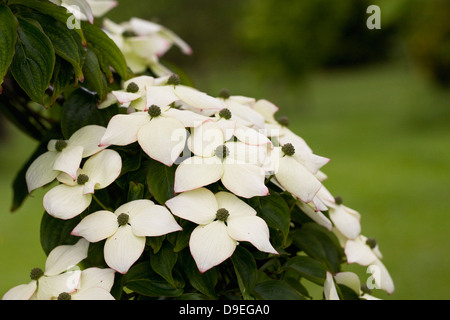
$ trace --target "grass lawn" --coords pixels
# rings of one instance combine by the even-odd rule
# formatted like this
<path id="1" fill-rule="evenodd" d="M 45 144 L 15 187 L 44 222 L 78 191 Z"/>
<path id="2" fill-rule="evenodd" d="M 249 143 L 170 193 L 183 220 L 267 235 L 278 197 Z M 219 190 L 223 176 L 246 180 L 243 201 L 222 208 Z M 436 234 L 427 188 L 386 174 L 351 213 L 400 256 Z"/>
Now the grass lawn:
<path id="1" fill-rule="evenodd" d="M 383 261 L 392 275 L 397 290 L 391 297 L 375 289 L 374 295 L 384 299 L 450 299 L 448 268 L 450 257 L 446 242 L 450 227 L 448 191 L 450 187 L 450 92 L 441 91 L 428 84 L 404 63 L 395 63 L 368 67 L 361 69 L 314 74 L 303 83 L 286 85 L 281 79 L 261 79 L 248 69 L 231 66 L 222 70 L 216 68 L 200 75 L 196 70 L 185 70 L 191 75 L 199 89 L 215 95 L 223 87 L 230 89 L 231 93 L 265 98 L 279 105 L 281 113 L 290 117 L 291 129 L 303 137 L 318 155 L 329 157 L 332 161 L 322 169 L 330 177 L 324 183 L 333 194 L 342 196 L 346 205 L 360 212 L 362 216 L 362 234 L 377 239 L 384 257 Z M 37 192 L 34 198 L 28 199 L 23 207 L 14 214 L 8 213 L 11 202 L 11 184 L 16 172 L 34 148 L 35 144 L 14 129 L 10 132 L 9 139 L 0 144 L 0 212 L 2 219 L 0 226 L 0 297 L 12 286 L 28 282 L 29 271 L 36 266 L 44 267 L 45 259 L 39 243 L 39 224 L 43 210 L 41 202 L 44 190 Z M 348 267 L 359 272 L 363 281 L 369 277 L 364 268 Z"/>

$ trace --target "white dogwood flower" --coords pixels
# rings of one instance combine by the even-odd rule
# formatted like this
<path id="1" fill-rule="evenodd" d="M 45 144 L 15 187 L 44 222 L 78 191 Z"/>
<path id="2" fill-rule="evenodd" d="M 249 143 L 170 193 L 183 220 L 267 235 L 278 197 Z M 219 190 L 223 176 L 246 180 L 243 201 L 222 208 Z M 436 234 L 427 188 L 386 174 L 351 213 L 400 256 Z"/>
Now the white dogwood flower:
<path id="1" fill-rule="evenodd" d="M 205 121 L 205 117 L 188 110 L 180 110 L 172 108 L 168 106 L 162 107 L 152 105 L 147 112 L 136 112 L 128 114 L 119 114 L 112 117 L 103 136 L 100 141 L 101 146 L 117 145 L 122 146 L 130 144 L 137 141 L 145 153 L 153 159 L 163 163 L 168 166 L 172 166 L 184 148 L 187 137 L 186 127 L 191 127 L 199 124 Z"/>
<path id="2" fill-rule="evenodd" d="M 80 277 L 79 285 L 75 291 L 71 293 L 67 292 L 62 292 L 55 296 L 54 299 L 61 300 L 114 300 L 114 298 L 110 292 L 114 282 L 115 270 L 107 268 L 103 269 L 92 267 L 82 271 Z"/>
<path id="3" fill-rule="evenodd" d="M 245 241 L 249 242 L 261 251 L 269 253 L 278 254 L 271 244 L 269 238 L 269 229 L 265 221 L 256 215 L 256 211 L 236 196 L 228 192 L 219 192 L 215 194 L 206 188 L 201 188 L 182 193 L 167 201 L 166 205 L 174 215 L 198 224 L 191 234 L 189 245 L 191 253 L 199 269 L 202 273 L 224 261 L 232 255 L 239 241 Z"/>
<path id="4" fill-rule="evenodd" d="M 116 151 L 107 149 L 94 155 L 87 159 L 82 169 L 78 169 L 76 181 L 64 173 L 60 174 L 57 178 L 61 183 L 50 190 L 44 195 L 43 204 L 46 211 L 51 215 L 57 218 L 64 219 L 71 219 L 85 210 L 90 204 L 92 200 L 92 196 L 96 190 L 105 188 L 111 184 L 120 174 L 122 167 L 122 161 L 120 156 Z"/>
<path id="5" fill-rule="evenodd" d="M 278 166 L 275 170 L 274 174 L 278 182 L 289 192 L 304 202 L 307 203 L 311 202 L 319 191 L 322 186 L 321 182 L 317 178 L 311 171 L 306 168 L 301 159 L 297 155 L 297 150 L 292 143 L 287 143 L 280 147 L 276 147 L 273 149 L 277 149 L 278 160 Z"/>
<path id="6" fill-rule="evenodd" d="M 67 140 L 58 140 L 54 139 L 50 140 L 47 146 L 48 151 L 36 158 L 29 167 L 26 172 L 26 180 L 29 193 L 30 192 L 51 182 L 62 172 L 66 173 L 75 180 L 77 171 L 83 158 L 88 157 L 106 148 L 98 146 L 101 137 L 105 134 L 106 128 L 96 125 L 89 125 L 83 127 L 78 130 Z"/>
<path id="7" fill-rule="evenodd" d="M 196 111 L 200 116 L 202 110 L 208 110 L 215 112 L 225 107 L 222 101 L 194 88 L 180 84 L 180 80 L 177 75 L 171 74 L 170 76 L 155 78 L 148 76 L 141 76 L 130 79 L 124 82 L 122 90 L 113 91 L 108 95 L 107 99 L 98 106 L 99 109 L 105 108 L 117 102 L 123 107 L 131 107 L 135 110 L 144 111 L 148 111 L 149 108 L 154 105 L 161 107 L 165 107 L 176 103 L 179 109 Z"/>
<path id="8" fill-rule="evenodd" d="M 348 271 L 336 273 L 334 275 L 327 271 L 326 278 L 324 284 L 324 295 L 326 300 L 340 300 L 339 295 L 336 288 L 337 285 L 343 285 L 354 291 L 357 296 L 361 299 L 366 300 L 379 300 L 379 299 L 365 292 L 361 288 L 361 283 L 359 278 L 357 274 Z"/>
<path id="9" fill-rule="evenodd" d="M 265 171 L 261 166 L 265 157 L 266 148 L 255 145 L 245 144 L 239 141 L 226 141 L 224 132 L 216 122 L 212 121 L 206 121 L 201 125 L 192 129 L 192 133 L 187 142 L 189 149 L 193 152 L 193 156 L 184 160 L 176 169 L 174 189 L 176 193 L 192 190 L 205 186 L 220 180 L 227 189 L 239 196 L 247 198 L 255 196 L 262 196 L 268 194 L 268 189 L 264 183 L 265 175 Z"/>
<path id="10" fill-rule="evenodd" d="M 387 269 L 381 261 L 382 255 L 375 239 L 367 237 L 363 235 L 360 235 L 354 239 L 346 240 L 344 249 L 348 263 L 356 263 L 365 266 L 369 266 L 369 271 L 373 271 L 373 278 L 376 288 L 384 290 L 390 294 L 394 292 L 394 283 Z"/>
<path id="11" fill-rule="evenodd" d="M 46 260 L 45 271 L 39 268 L 35 268 L 30 272 L 31 282 L 14 287 L 4 294 L 2 300 L 28 300 L 32 299 L 41 300 L 49 300 L 53 297 L 57 296 L 62 292 L 72 293 L 77 289 L 81 275 L 81 270 L 77 269 L 71 270 L 80 262 L 87 257 L 88 253 L 89 242 L 84 239 L 80 239 L 75 245 L 62 245 L 55 248 L 50 252 Z"/>
<path id="12" fill-rule="evenodd" d="M 85 217 L 72 231 L 72 235 L 80 236 L 86 239 L 90 242 L 97 242 L 107 238 L 104 248 L 104 258 L 109 267 L 123 274 L 126 273 L 133 264 L 141 255 L 145 247 L 146 237 L 159 236 L 181 230 L 171 213 L 164 206 L 156 205 L 150 200 L 143 199 L 132 201 L 121 206 L 113 212 L 104 210 L 95 212 Z"/>
<path id="13" fill-rule="evenodd" d="M 91 8 L 94 17 L 101 17 L 103 16 L 112 9 L 118 6 L 119 2 L 114 0 L 87 0 L 88 3 Z"/>
<path id="14" fill-rule="evenodd" d="M 119 24 L 115 23 L 109 19 L 104 19 L 103 24 L 105 31 L 112 39 L 120 49 L 126 58 L 127 64 L 134 74 L 140 74 L 144 72 L 149 68 L 160 77 L 172 73 L 168 69 L 159 62 L 159 58 L 163 55 L 174 45 L 178 46 L 184 54 L 188 55 L 192 54 L 192 50 L 190 46 L 172 31 L 158 24 L 138 18 L 131 18 L 130 20 Z"/>
<path id="15" fill-rule="evenodd" d="M 334 225 L 341 233 L 344 236 L 348 239 L 356 239 L 360 235 L 361 229 L 361 225 L 360 221 L 361 217 L 360 213 L 342 204 L 342 200 L 340 197 L 336 197 L 335 204 L 329 204 L 329 216 Z"/>

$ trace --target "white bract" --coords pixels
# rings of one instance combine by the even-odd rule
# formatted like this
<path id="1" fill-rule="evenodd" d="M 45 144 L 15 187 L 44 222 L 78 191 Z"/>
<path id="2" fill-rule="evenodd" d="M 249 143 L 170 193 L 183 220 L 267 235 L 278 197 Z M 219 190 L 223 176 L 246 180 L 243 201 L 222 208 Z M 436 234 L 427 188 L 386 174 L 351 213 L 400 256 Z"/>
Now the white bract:
<path id="1" fill-rule="evenodd" d="M 289 192 L 307 204 L 312 201 L 323 185 L 318 178 L 305 165 L 300 156 L 298 155 L 296 147 L 291 143 L 287 143 L 280 147 L 274 147 L 275 151 L 274 152 L 275 156 L 278 156 L 278 166 L 275 170 L 274 174 L 279 184 Z"/>
<path id="2" fill-rule="evenodd" d="M 265 157 L 266 147 L 261 147 L 257 145 L 252 145 L 237 141 L 225 141 L 225 134 L 219 125 L 213 121 L 206 121 L 201 125 L 192 129 L 191 135 L 188 139 L 188 147 L 193 152 L 193 156 L 184 160 L 177 168 L 175 174 L 175 183 L 174 188 L 176 193 L 192 190 L 205 186 L 220 180 L 228 190 L 239 196 L 247 198 L 255 196 L 263 196 L 268 194 L 268 189 L 264 182 L 265 176 L 265 172 L 262 167 Z"/>
<path id="3" fill-rule="evenodd" d="M 60 300 L 64 299 L 69 300 L 115 300 L 110 291 L 114 283 L 115 271 L 109 268 L 103 269 L 92 267 L 82 271 L 80 277 L 79 285 L 75 291 L 71 293 L 65 292 L 61 292 L 56 298 Z"/>
<path id="4" fill-rule="evenodd" d="M 176 216 L 193 222 L 199 225 L 192 232 L 189 243 L 190 251 L 201 273 L 221 263 L 232 255 L 239 241 L 245 241 L 249 242 L 261 251 L 274 254 L 278 254 L 271 244 L 269 238 L 269 229 L 265 221 L 256 215 L 256 211 L 230 192 L 219 192 L 215 194 L 206 188 L 200 188 L 192 191 L 185 192 L 167 201 L 166 205 Z"/>
<path id="5" fill-rule="evenodd" d="M 185 147 L 187 135 L 186 127 L 190 127 L 202 122 L 205 118 L 190 111 L 174 109 L 168 106 L 160 107 L 154 105 L 149 108 L 148 112 L 134 112 L 126 115 L 120 114 L 113 116 L 108 124 L 106 132 L 99 142 L 101 146 L 117 145 L 122 146 L 130 144 L 137 141 L 145 153 L 150 157 L 169 166 L 173 164 Z"/>
<path id="6" fill-rule="evenodd" d="M 92 196 L 96 190 L 105 188 L 111 184 L 120 174 L 122 167 L 122 161 L 120 156 L 116 151 L 105 149 L 87 159 L 82 169 L 77 170 L 77 177 L 75 181 L 66 174 L 62 173 L 56 178 L 62 183 L 49 191 L 44 195 L 43 204 L 46 211 L 51 215 L 57 218 L 64 219 L 71 219 L 85 210 L 90 204 L 92 200 Z"/>
<path id="7" fill-rule="evenodd" d="M 152 22 L 137 18 L 131 18 L 130 20 L 119 24 L 115 23 L 109 19 L 104 19 L 103 24 L 105 31 L 117 45 L 124 55 L 128 65 L 134 74 L 139 74 L 144 72 L 149 68 L 160 77 L 172 73 L 168 69 L 159 62 L 159 58 L 163 55 L 174 45 L 178 46 L 184 54 L 188 55 L 192 54 L 192 50 L 189 45 L 173 32 L 161 25 Z"/>
<path id="8" fill-rule="evenodd" d="M 28 168 L 26 174 L 26 180 L 29 192 L 30 192 L 51 182 L 62 172 L 66 173 L 75 181 L 77 171 L 83 158 L 88 157 L 104 149 L 106 147 L 98 147 L 100 139 L 104 134 L 107 128 L 95 125 L 89 125 L 79 129 L 67 140 L 58 140 L 54 139 L 50 140 L 47 146 L 48 151 L 36 158 Z"/>
<path id="9" fill-rule="evenodd" d="M 175 220 L 171 213 L 164 206 L 156 205 L 150 200 L 143 199 L 129 202 L 121 206 L 113 212 L 104 210 L 95 212 L 85 217 L 75 228 L 72 232 L 73 235 L 84 237 L 90 242 L 97 242 L 106 238 L 104 249 L 104 258 L 109 267 L 121 273 L 126 273 L 133 264 L 141 255 L 144 250 L 146 241 L 146 237 L 160 236 L 173 232 L 182 230 Z"/>
<path id="10" fill-rule="evenodd" d="M 185 109 L 194 111 L 198 113 L 203 110 L 210 110 L 210 112 L 215 112 L 225 107 L 223 101 L 189 86 L 181 85 L 179 77 L 173 73 L 172 75 L 156 78 L 145 76 L 141 76 L 135 77 L 124 82 L 122 90 L 116 90 L 111 92 L 106 100 L 99 105 L 98 108 L 105 108 L 118 101 L 122 107 L 131 107 L 135 110 L 146 111 L 153 105 L 164 107 L 176 103 L 179 109 Z"/>
<path id="11" fill-rule="evenodd" d="M 30 283 L 17 286 L 6 292 L 2 299 L 5 300 L 49 300 L 64 292 L 70 293 L 75 292 L 79 284 L 81 274 L 81 270 L 74 268 L 77 264 L 87 257 L 88 253 L 89 242 L 84 239 L 80 239 L 75 245 L 64 245 L 54 248 L 49 254 L 47 258 L 44 271 L 38 268 L 34 268 L 30 273 L 31 281 Z"/>
<path id="12" fill-rule="evenodd" d="M 345 246 L 344 248 L 348 263 L 356 263 L 365 266 L 369 266 L 368 271 L 373 274 L 374 288 L 381 289 L 391 294 L 394 290 L 394 283 L 387 269 L 381 261 L 382 255 L 374 238 L 368 238 L 363 235 L 360 235 L 354 239 L 350 239 L 345 242 Z"/>
<path id="13" fill-rule="evenodd" d="M 343 285 L 354 291 L 356 295 L 362 299 L 367 300 L 380 300 L 372 295 L 366 293 L 361 290 L 361 283 L 359 277 L 355 273 L 351 272 L 340 272 L 333 275 L 329 272 L 327 272 L 326 277 L 324 284 L 324 295 L 326 300 L 340 300 L 339 295 L 336 288 L 337 285 Z"/>

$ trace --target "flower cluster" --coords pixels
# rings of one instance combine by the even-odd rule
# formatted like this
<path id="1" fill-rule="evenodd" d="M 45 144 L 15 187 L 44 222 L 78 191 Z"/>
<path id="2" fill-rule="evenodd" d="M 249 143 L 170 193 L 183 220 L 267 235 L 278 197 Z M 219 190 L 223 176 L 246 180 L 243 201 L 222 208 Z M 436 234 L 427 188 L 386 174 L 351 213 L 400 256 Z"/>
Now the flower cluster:
<path id="1" fill-rule="evenodd" d="M 3 300 L 110 300 L 115 300 L 110 293 L 110 291 L 114 283 L 114 277 L 115 271 L 111 269 L 102 269 L 93 267 L 81 270 L 77 265 L 88 256 L 88 250 L 89 244 L 85 239 L 81 239 L 74 245 L 64 245 L 56 247 L 50 253 L 47 258 L 44 270 L 37 268 L 32 269 L 30 273 L 31 282 L 17 286 L 11 289 L 3 296 Z"/>
<path id="2" fill-rule="evenodd" d="M 48 254 L 45 270 L 33 269 L 30 284 L 14 287 L 2 299 L 114 299 L 110 293 L 116 272 L 126 275 L 143 255 L 149 242 L 153 239 L 183 232 L 183 222 L 195 225 L 188 233 L 189 251 L 199 272 L 203 274 L 232 257 L 240 243 L 248 243 L 267 257 L 277 257 L 286 253 L 279 240 L 273 239 L 268 220 L 250 201 L 270 197 L 274 185 L 292 206 L 289 213 L 296 207 L 314 222 L 337 237 L 348 263 L 355 263 L 377 269 L 374 286 L 391 294 L 394 289 L 392 279 L 381 261 L 382 257 L 376 241 L 361 234 L 360 213 L 343 205 L 340 197 L 334 197 L 323 184 L 327 176 L 321 169 L 330 159 L 316 154 L 302 138 L 289 129 L 287 117 L 277 117 L 278 107 L 268 100 L 231 94 L 225 89 L 214 96 L 181 83 L 180 78 L 161 65 L 157 59 L 175 43 L 186 55 L 191 53 L 190 47 L 171 31 L 155 23 L 135 18 L 120 24 L 104 19 L 105 31 L 123 52 L 129 67 L 137 75 L 123 81 L 120 89 L 111 91 L 97 107 L 101 110 L 115 106 L 120 112 L 109 118 L 107 126 L 87 125 L 80 128 L 67 139 L 53 139 L 48 142 L 47 151 L 33 161 L 25 174 L 29 193 L 44 186 L 51 186 L 42 199 L 45 210 L 52 218 L 68 221 L 75 218 L 80 219 L 69 235 L 81 238 L 75 245 L 59 245 Z M 115 185 L 124 171 L 124 163 L 137 155 L 130 153 L 125 160 L 119 151 L 138 147 L 140 155 L 174 170 L 172 197 L 161 201 L 144 192 L 112 207 L 105 206 L 95 195 Z M 329 273 L 324 274 L 324 295 L 326 299 L 339 299 L 338 285 L 344 285 L 353 290 L 358 297 L 373 298 L 361 289 L 359 278 L 352 272 Z M 103 241 L 103 260 L 109 268 L 102 269 L 93 267 L 82 270 L 78 266 L 87 256 L 89 246 Z M 94 1 L 78 0 L 83 18 L 91 21 L 94 15 L 101 15 L 115 5 L 115 1 Z M 150 68 L 154 76 L 143 74 Z M 93 202 L 103 210 L 92 209 Z M 283 244 L 288 242 L 286 234 Z"/>

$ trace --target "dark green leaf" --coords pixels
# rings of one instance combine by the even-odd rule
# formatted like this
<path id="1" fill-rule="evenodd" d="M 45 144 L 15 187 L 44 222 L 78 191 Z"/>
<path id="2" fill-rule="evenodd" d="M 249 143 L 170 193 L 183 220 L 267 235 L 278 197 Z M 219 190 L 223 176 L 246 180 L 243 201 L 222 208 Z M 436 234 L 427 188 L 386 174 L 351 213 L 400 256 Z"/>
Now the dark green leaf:
<path id="1" fill-rule="evenodd" d="M 129 202 L 132 201 L 136 200 L 143 199 L 144 195 L 145 187 L 143 184 L 134 182 L 135 181 L 130 181 L 129 184 L 128 195 L 127 199 Z"/>
<path id="2" fill-rule="evenodd" d="M 190 236 L 192 232 L 197 226 L 196 224 L 191 222 L 187 220 L 183 220 L 181 223 L 182 231 L 172 234 L 177 236 L 174 245 L 174 250 L 175 252 L 179 252 L 181 251 L 189 245 Z"/>
<path id="3" fill-rule="evenodd" d="M 278 193 L 270 190 L 270 195 L 262 197 L 255 197 L 251 198 L 249 204 L 257 211 L 259 216 L 263 218 L 269 226 L 281 231 L 285 238 L 286 238 L 289 232 L 290 220 L 290 211 L 288 206 L 282 196 Z"/>
<path id="4" fill-rule="evenodd" d="M 127 273 L 124 278 L 123 281 L 124 286 L 133 291 L 139 294 L 146 295 L 144 296 L 158 297 L 162 296 L 173 297 L 179 296 L 183 293 L 183 289 L 177 288 L 172 287 L 169 283 L 152 271 L 148 262 L 141 262 L 132 267 Z"/>
<path id="5" fill-rule="evenodd" d="M 52 77 L 55 60 L 55 53 L 51 41 L 45 34 L 40 26 L 37 22 L 19 18 L 18 38 L 15 49 L 16 51 L 11 66 L 11 71 L 15 79 L 20 86 L 27 94 L 31 99 L 43 105 L 45 91 L 48 87 Z"/>
<path id="6" fill-rule="evenodd" d="M 79 36 L 74 31 L 67 28 L 66 25 L 48 16 L 39 15 L 37 18 L 44 31 L 51 41 L 55 50 L 55 53 L 63 59 L 69 62 L 72 66 L 77 79 L 81 80 L 83 79 L 82 64 L 82 55 L 80 51 L 80 44 Z"/>
<path id="7" fill-rule="evenodd" d="M 102 56 L 102 64 L 111 66 L 119 75 L 122 79 L 127 80 L 128 78 L 128 69 L 125 58 L 120 50 L 114 42 L 105 32 L 95 25 L 92 25 L 86 22 L 82 21 L 81 24 L 83 31 L 89 45 L 92 45 Z"/>
<path id="8" fill-rule="evenodd" d="M 181 253 L 182 260 L 183 270 L 191 286 L 205 295 L 210 298 L 217 298 L 215 287 L 217 283 L 218 277 L 216 268 L 212 268 L 203 273 L 199 271 L 197 266 L 189 251 L 186 250 Z"/>
<path id="9" fill-rule="evenodd" d="M 81 220 L 80 216 L 67 220 L 58 219 L 51 216 L 45 212 L 43 216 L 41 221 L 40 232 L 40 239 L 41 245 L 44 251 L 47 255 L 56 247 L 60 245 L 72 245 L 76 243 L 80 238 L 70 234 L 71 232 Z"/>
<path id="10" fill-rule="evenodd" d="M 84 81 L 82 85 L 84 87 L 90 91 L 95 93 L 99 96 L 100 100 L 104 100 L 106 96 L 107 92 L 107 82 L 105 76 L 101 70 L 100 66 L 99 61 L 95 53 L 88 47 L 82 71 L 84 75 Z"/>
<path id="11" fill-rule="evenodd" d="M 303 277 L 319 285 L 323 285 L 326 278 L 326 272 L 327 270 L 325 266 L 320 262 L 307 256 L 297 256 L 288 260 L 284 266 L 285 269 L 291 269 L 297 272 Z"/>
<path id="12" fill-rule="evenodd" d="M 247 250 L 241 246 L 237 246 L 235 251 L 231 257 L 231 258 L 238 281 L 239 287 L 243 297 L 246 300 L 253 300 L 252 294 L 251 294 L 256 282 L 258 273 L 256 263 L 254 258 L 252 254 Z"/>
<path id="13" fill-rule="evenodd" d="M 18 21 L 11 11 L 8 7 L 4 5 L 0 5 L 0 70 L 0 89 L 3 82 L 3 79 L 8 70 L 13 58 L 15 50 L 15 46 L 17 38 Z"/>
<path id="14" fill-rule="evenodd" d="M 161 248 L 163 243 L 166 238 L 166 237 L 164 234 L 163 236 L 153 237 L 146 237 L 146 245 L 151 247 L 154 253 L 156 254 Z"/>
<path id="15" fill-rule="evenodd" d="M 74 24 L 74 15 L 64 7 L 56 5 L 48 1 L 36 0 L 8 0 L 8 5 L 16 5 L 25 6 L 33 9 L 45 15 L 51 16 L 58 21 L 64 24 L 68 28 L 74 30 L 80 37 L 83 45 L 86 45 L 86 41 L 81 28 Z"/>
<path id="16" fill-rule="evenodd" d="M 82 89 L 77 89 L 67 99 L 63 107 L 61 119 L 61 127 L 63 135 L 67 139 L 77 130 L 87 125 L 94 124 L 106 127 L 111 117 L 118 113 L 117 108 L 110 107 L 105 109 L 98 109 L 96 105 L 97 100 L 96 96 L 89 93 Z"/>
<path id="17" fill-rule="evenodd" d="M 62 94 L 69 85 L 73 79 L 73 71 L 68 62 L 65 61 L 58 57 L 56 57 L 55 66 L 51 83 L 53 90 L 49 105 L 52 106 L 55 102 Z"/>
<path id="18" fill-rule="evenodd" d="M 333 237 L 335 238 L 331 232 L 315 223 L 307 223 L 294 233 L 293 242 L 306 252 L 311 257 L 324 263 L 332 273 L 336 273 L 340 271 L 340 267 L 342 256 L 342 250 Z"/>
<path id="19" fill-rule="evenodd" d="M 177 286 L 172 275 L 172 270 L 176 263 L 177 259 L 177 253 L 173 252 L 173 247 L 166 241 L 161 248 L 156 254 L 151 252 L 149 253 L 150 257 L 150 264 L 153 270 L 162 277 L 169 283 L 174 287 Z"/>
<path id="20" fill-rule="evenodd" d="M 154 160 L 150 160 L 150 167 L 147 176 L 147 185 L 150 192 L 154 197 L 159 204 L 164 204 L 168 200 L 174 197 L 174 183 L 176 166 L 169 167 L 162 163 Z"/>
<path id="21" fill-rule="evenodd" d="M 305 300 L 305 297 L 296 290 L 291 286 L 285 282 L 281 280 L 269 280 L 256 284 L 254 291 L 261 299 L 268 300 Z"/>

